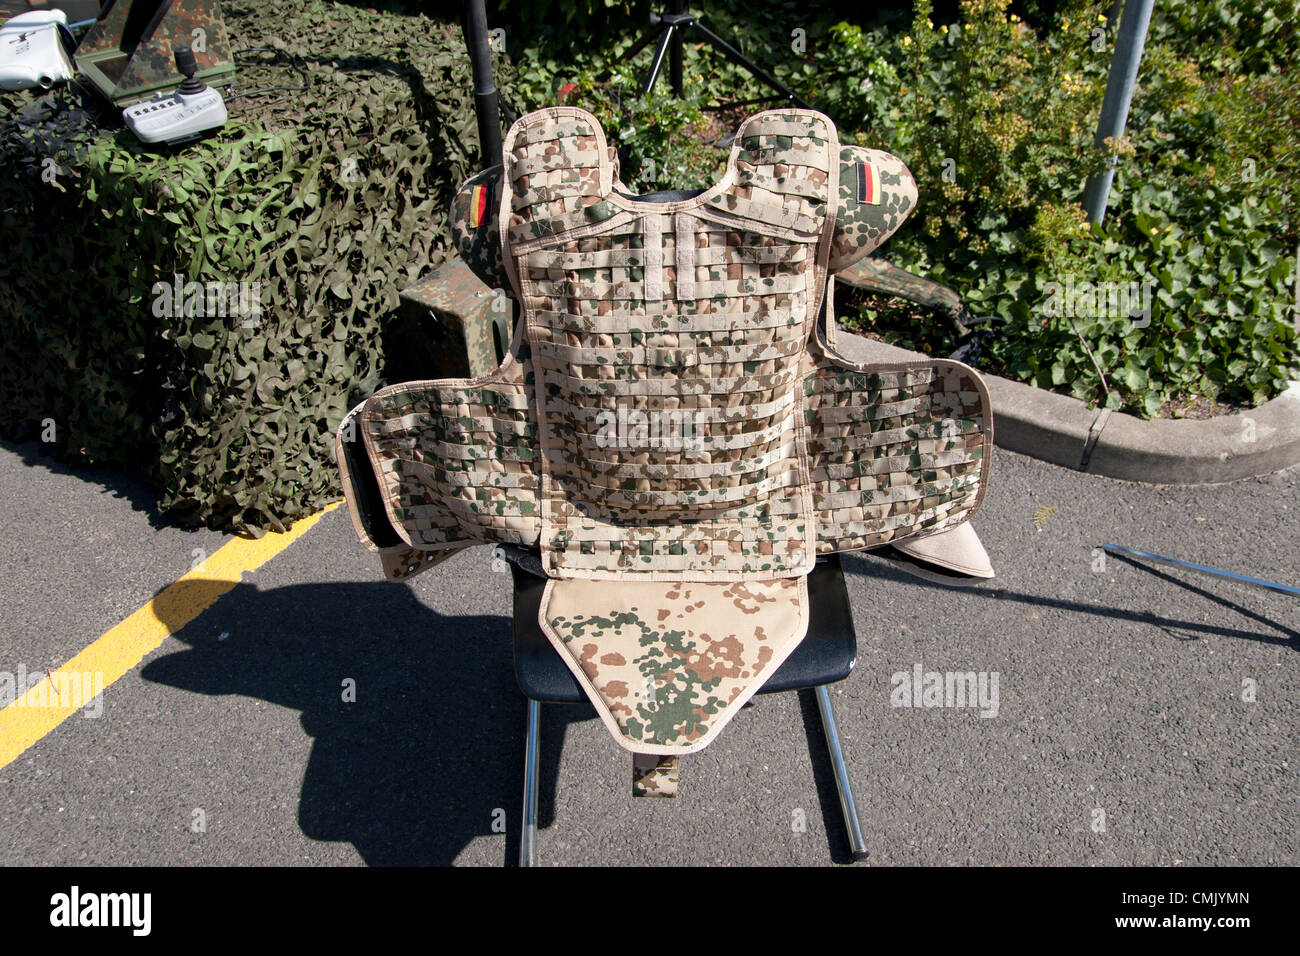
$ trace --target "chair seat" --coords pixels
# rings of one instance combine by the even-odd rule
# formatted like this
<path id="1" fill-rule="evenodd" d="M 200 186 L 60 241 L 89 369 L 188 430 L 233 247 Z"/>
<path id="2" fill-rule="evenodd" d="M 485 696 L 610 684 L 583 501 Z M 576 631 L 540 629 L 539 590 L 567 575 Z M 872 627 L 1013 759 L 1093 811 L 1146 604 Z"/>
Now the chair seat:
<path id="1" fill-rule="evenodd" d="M 810 620 L 806 637 L 758 692 L 772 693 L 813 687 L 846 679 L 856 662 L 856 638 L 848 594 L 838 554 L 820 560 L 808 577 Z M 514 585 L 514 664 L 517 683 L 526 697 L 552 703 L 587 703 L 588 697 L 543 632 L 537 618 L 546 580 L 511 562 Z"/>

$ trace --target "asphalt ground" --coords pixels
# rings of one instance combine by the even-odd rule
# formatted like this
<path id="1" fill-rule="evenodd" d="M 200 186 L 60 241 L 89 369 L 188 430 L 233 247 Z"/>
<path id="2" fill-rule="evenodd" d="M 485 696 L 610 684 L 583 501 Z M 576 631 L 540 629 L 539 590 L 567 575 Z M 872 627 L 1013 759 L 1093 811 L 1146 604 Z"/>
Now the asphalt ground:
<path id="1" fill-rule="evenodd" d="M 1097 556 L 1106 541 L 1297 585 L 1300 470 L 1222 486 L 1151 487 L 1083 475 L 998 449 L 987 499 L 975 523 L 999 573 L 993 583 L 965 592 L 918 582 L 870 555 L 844 559 L 859 637 L 859 664 L 833 694 L 871 859 L 865 864 L 1296 864 L 1300 817 L 1297 782 L 1300 603 L 1293 597 L 1164 567 Z M 100 717 L 70 716 L 0 771 L 0 864 L 444 864 L 502 866 L 518 856 L 525 706 L 511 674 L 509 575 L 491 572 L 487 547 L 458 556 L 405 584 L 386 583 L 339 508 L 218 599 L 105 690 Z M 544 707 L 539 863 L 825 865 L 850 859 L 813 700 L 806 693 L 758 696 L 704 752 L 683 758 L 680 794 L 674 801 L 632 798 L 629 759 L 587 707 Z M 143 484 L 110 472 L 70 473 L 32 445 L 0 445 L 4 599 L 0 604 L 0 673 L 58 667 L 230 539 L 168 526 Z M 998 674 L 997 716 L 964 707 L 891 707 L 892 674 L 921 670 Z M 342 700 L 347 680 L 355 681 L 355 703 Z"/>

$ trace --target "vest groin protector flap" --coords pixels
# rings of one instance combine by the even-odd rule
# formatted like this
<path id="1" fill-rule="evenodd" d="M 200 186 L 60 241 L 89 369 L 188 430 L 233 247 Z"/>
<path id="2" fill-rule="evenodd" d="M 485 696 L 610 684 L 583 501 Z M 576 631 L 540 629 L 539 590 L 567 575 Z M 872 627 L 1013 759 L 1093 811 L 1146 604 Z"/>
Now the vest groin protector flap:
<path id="1" fill-rule="evenodd" d="M 817 555 L 871 547 L 956 526 L 979 507 L 987 481 L 993 428 L 987 391 L 975 370 L 948 360 L 858 366 L 839 356 L 818 324 L 831 274 L 875 250 L 903 221 L 916 202 L 915 182 L 900 160 L 882 151 L 840 146 L 831 120 L 812 110 L 782 109 L 759 113 L 742 123 L 720 182 L 695 196 L 634 196 L 619 182 L 612 152 L 596 119 L 581 108 L 555 107 L 521 117 L 506 135 L 502 165 L 467 182 L 452 207 L 456 245 L 485 283 L 510 290 L 522 313 L 503 364 L 480 378 L 410 382 L 382 389 L 348 417 L 357 434 L 339 442 L 349 506 L 359 538 L 382 555 L 389 578 L 408 577 L 454 551 L 485 542 L 539 547 L 547 581 L 539 622 L 621 746 L 643 755 L 682 755 L 704 747 L 803 639 L 808 625 L 806 578 Z M 356 477 L 368 466 L 375 487 Z"/>

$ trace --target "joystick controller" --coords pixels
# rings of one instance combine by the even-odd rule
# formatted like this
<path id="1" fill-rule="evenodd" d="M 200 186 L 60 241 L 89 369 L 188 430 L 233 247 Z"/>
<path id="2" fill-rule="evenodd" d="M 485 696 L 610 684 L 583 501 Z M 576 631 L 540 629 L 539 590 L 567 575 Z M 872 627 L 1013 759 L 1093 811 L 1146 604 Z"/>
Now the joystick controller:
<path id="1" fill-rule="evenodd" d="M 203 132 L 223 125 L 228 117 L 224 100 L 218 91 L 207 86 L 197 77 L 198 65 L 190 46 L 180 46 L 173 50 L 177 70 L 185 78 L 175 91 L 127 108 L 122 113 L 127 126 L 142 142 L 174 144 L 197 138 Z"/>

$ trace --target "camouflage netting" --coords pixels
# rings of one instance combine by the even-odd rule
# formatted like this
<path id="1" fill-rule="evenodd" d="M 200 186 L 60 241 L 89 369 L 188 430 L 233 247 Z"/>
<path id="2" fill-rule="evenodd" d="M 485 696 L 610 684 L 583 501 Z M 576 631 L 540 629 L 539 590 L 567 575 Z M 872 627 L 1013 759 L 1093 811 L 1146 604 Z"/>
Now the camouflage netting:
<path id="1" fill-rule="evenodd" d="M 0 312 L 7 320 L 0 346 L 0 428 L 9 438 L 53 438 L 53 450 L 78 463 L 144 466 L 159 487 L 161 507 L 175 520 L 255 533 L 279 527 L 339 496 L 331 435 L 349 406 L 385 377 L 420 377 L 419 331 L 401 327 L 397 293 L 447 255 L 446 211 L 455 189 L 478 165 L 470 67 L 458 25 L 310 0 L 280 0 L 260 10 L 239 1 L 225 5 L 243 88 L 303 84 L 288 58 L 298 57 L 313 86 L 230 101 L 231 121 L 214 137 L 175 149 L 144 149 L 107 113 L 73 92 L 0 94 L 0 107 L 9 118 L 0 129 L 0 220 L 8 251 L 0 263 Z M 509 78 L 509 65 L 499 63 L 498 83 Z"/>

